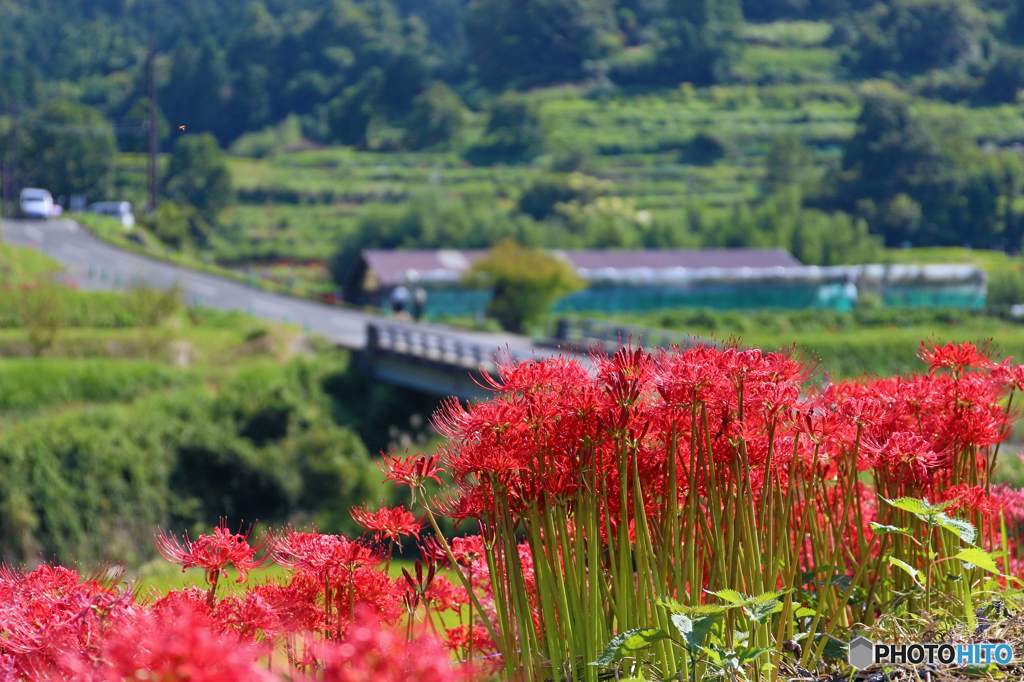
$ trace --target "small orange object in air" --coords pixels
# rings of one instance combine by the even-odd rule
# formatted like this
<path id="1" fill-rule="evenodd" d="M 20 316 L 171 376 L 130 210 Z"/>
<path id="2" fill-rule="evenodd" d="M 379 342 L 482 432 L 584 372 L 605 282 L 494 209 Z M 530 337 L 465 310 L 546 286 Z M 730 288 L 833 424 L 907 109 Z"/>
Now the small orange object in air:
<path id="1" fill-rule="evenodd" d="M 185 131 L 185 127 L 186 126 L 182 125 L 178 127 L 181 131 Z"/>

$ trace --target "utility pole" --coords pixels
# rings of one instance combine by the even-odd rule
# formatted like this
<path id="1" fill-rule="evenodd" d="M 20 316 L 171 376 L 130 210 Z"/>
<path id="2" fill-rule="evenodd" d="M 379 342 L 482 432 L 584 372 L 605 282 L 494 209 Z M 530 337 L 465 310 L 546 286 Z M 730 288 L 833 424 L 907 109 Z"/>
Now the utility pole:
<path id="1" fill-rule="evenodd" d="M 3 211 L 0 217 L 11 217 L 17 214 L 12 205 L 14 198 L 17 151 L 17 134 L 18 110 L 16 107 L 11 118 L 10 137 L 8 148 L 7 157 L 0 162 L 2 168 L 3 196 Z"/>
<path id="2" fill-rule="evenodd" d="M 157 107 L 154 68 L 155 54 L 151 49 L 147 54 L 147 60 L 146 64 L 147 70 L 149 106 L 148 133 L 148 143 L 149 155 L 147 172 L 149 189 L 149 198 L 148 215 L 152 215 L 156 209 L 158 200 L 157 179 L 158 140 L 157 121 Z"/>

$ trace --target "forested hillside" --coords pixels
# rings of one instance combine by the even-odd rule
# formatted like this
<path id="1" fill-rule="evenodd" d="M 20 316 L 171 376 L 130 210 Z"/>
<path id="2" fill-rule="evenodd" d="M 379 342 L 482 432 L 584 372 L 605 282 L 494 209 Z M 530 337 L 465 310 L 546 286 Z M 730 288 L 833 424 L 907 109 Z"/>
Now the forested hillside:
<path id="1" fill-rule="evenodd" d="M 162 150 L 161 193 L 168 201 L 144 227 L 142 239 L 154 247 L 197 251 L 233 267 L 301 258 L 322 264 L 286 277 L 332 289 L 324 264 L 332 264 L 337 279 L 360 247 L 479 247 L 510 236 L 524 243 L 561 247 L 782 246 L 809 264 L 873 260 L 882 247 L 952 245 L 1019 250 L 1024 232 L 1024 107 L 1024 0 L 365 0 L 230 2 L 223 0 L 0 0 L 0 150 L 19 184 L 42 183 L 57 194 L 145 201 L 144 166 L 148 52 L 152 49 Z"/>

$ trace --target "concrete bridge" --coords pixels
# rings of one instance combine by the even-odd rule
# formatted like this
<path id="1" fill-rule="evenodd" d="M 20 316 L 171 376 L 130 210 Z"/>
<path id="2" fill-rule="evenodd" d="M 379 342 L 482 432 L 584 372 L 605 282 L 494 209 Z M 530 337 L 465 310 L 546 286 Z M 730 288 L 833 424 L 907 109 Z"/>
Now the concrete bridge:
<path id="1" fill-rule="evenodd" d="M 178 284 L 187 304 L 247 312 L 255 317 L 303 326 L 308 332 L 320 334 L 339 346 L 354 350 L 361 365 L 377 379 L 438 395 L 451 395 L 466 399 L 486 398 L 489 392 L 481 387 L 482 372 L 496 372 L 494 359 L 499 353 L 522 359 L 558 354 L 557 348 L 537 345 L 528 338 L 507 334 L 480 333 L 427 324 L 399 323 L 368 312 L 275 294 L 235 281 L 152 259 L 102 242 L 80 224 L 66 219 L 44 220 L 2 220 L 0 228 L 4 242 L 40 249 L 64 265 L 65 280 L 83 290 L 124 289 L 141 284 L 164 290 Z"/>

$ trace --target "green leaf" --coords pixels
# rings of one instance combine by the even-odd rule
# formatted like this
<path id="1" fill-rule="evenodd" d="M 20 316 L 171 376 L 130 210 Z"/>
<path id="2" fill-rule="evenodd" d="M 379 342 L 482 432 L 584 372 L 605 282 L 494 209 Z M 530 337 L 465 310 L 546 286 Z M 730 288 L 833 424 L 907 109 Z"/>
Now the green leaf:
<path id="1" fill-rule="evenodd" d="M 603 666 L 608 666 L 624 655 L 644 648 L 662 640 L 669 638 L 669 634 L 659 628 L 646 628 L 627 631 L 616 636 L 606 647 L 599 658 L 590 665 Z"/>
<path id="2" fill-rule="evenodd" d="M 995 561 L 995 558 L 987 552 L 980 548 L 974 547 L 962 549 L 955 557 L 966 563 L 972 564 L 990 572 L 999 574 L 1001 573 Z"/>
<path id="3" fill-rule="evenodd" d="M 794 614 L 794 618 L 798 618 L 813 617 L 816 613 L 815 609 L 804 606 L 799 606 L 801 607 L 797 608 Z"/>
<path id="4" fill-rule="evenodd" d="M 939 526 L 956 534 L 965 542 L 969 544 L 974 544 L 976 536 L 976 531 L 974 526 L 969 522 L 962 519 L 952 518 L 943 512 L 936 516 L 936 520 Z"/>
<path id="5" fill-rule="evenodd" d="M 847 656 L 847 643 L 844 642 L 834 637 L 829 636 L 822 652 L 825 658 L 845 660 Z M 819 633 L 815 638 L 816 646 L 825 635 Z"/>
<path id="6" fill-rule="evenodd" d="M 892 556 L 888 556 L 887 558 L 890 565 L 898 567 L 908 573 L 913 579 L 919 583 L 921 582 L 921 572 L 903 561 Z"/>
<path id="7" fill-rule="evenodd" d="M 884 500 L 892 506 L 916 515 L 930 521 L 929 517 L 934 516 L 942 512 L 951 505 L 954 501 L 949 501 L 933 505 L 929 503 L 927 499 L 921 500 L 915 498 L 905 497 L 892 500 L 883 497 Z"/>
<path id="8" fill-rule="evenodd" d="M 754 605 L 759 605 L 775 601 L 790 591 L 791 589 L 763 593 L 756 596 L 751 596 L 745 595 L 735 590 L 728 589 L 717 592 L 708 592 L 711 594 L 719 597 L 730 603 L 732 607 Z"/>
<path id="9" fill-rule="evenodd" d="M 682 613 L 675 613 L 670 616 L 670 619 L 686 642 L 691 652 L 699 651 L 702 647 L 705 639 L 720 616 L 717 614 L 701 618 L 693 619 Z"/>
<path id="10" fill-rule="evenodd" d="M 781 606 L 780 602 L 776 601 L 772 601 L 761 604 L 756 604 L 744 607 L 744 611 L 750 619 L 760 624 L 764 622 L 770 615 L 776 611 L 776 606 Z"/>
<path id="11" fill-rule="evenodd" d="M 837 586 L 844 593 L 850 586 L 852 582 L 852 577 L 845 575 L 835 575 L 830 577 L 828 584 L 830 586 Z"/>
<path id="12" fill-rule="evenodd" d="M 870 526 L 875 533 L 880 535 L 891 534 L 912 535 L 911 531 L 905 528 L 901 528 L 889 525 L 879 524 L 871 521 Z"/>
<path id="13" fill-rule="evenodd" d="M 763 654 L 772 650 L 773 649 L 761 647 L 756 647 L 745 649 L 738 651 L 738 659 L 741 664 L 757 658 Z"/>
<path id="14" fill-rule="evenodd" d="M 734 604 L 745 602 L 751 598 L 733 589 L 727 589 L 717 592 L 712 592 L 710 593 L 728 602 Z"/>
<path id="15" fill-rule="evenodd" d="M 687 606 L 679 603 L 671 599 L 664 598 L 656 601 L 655 603 L 674 613 L 682 613 L 694 617 L 701 617 L 720 614 L 730 609 L 735 608 L 738 604 L 723 605 L 711 604 L 703 604 L 696 606 Z"/>

